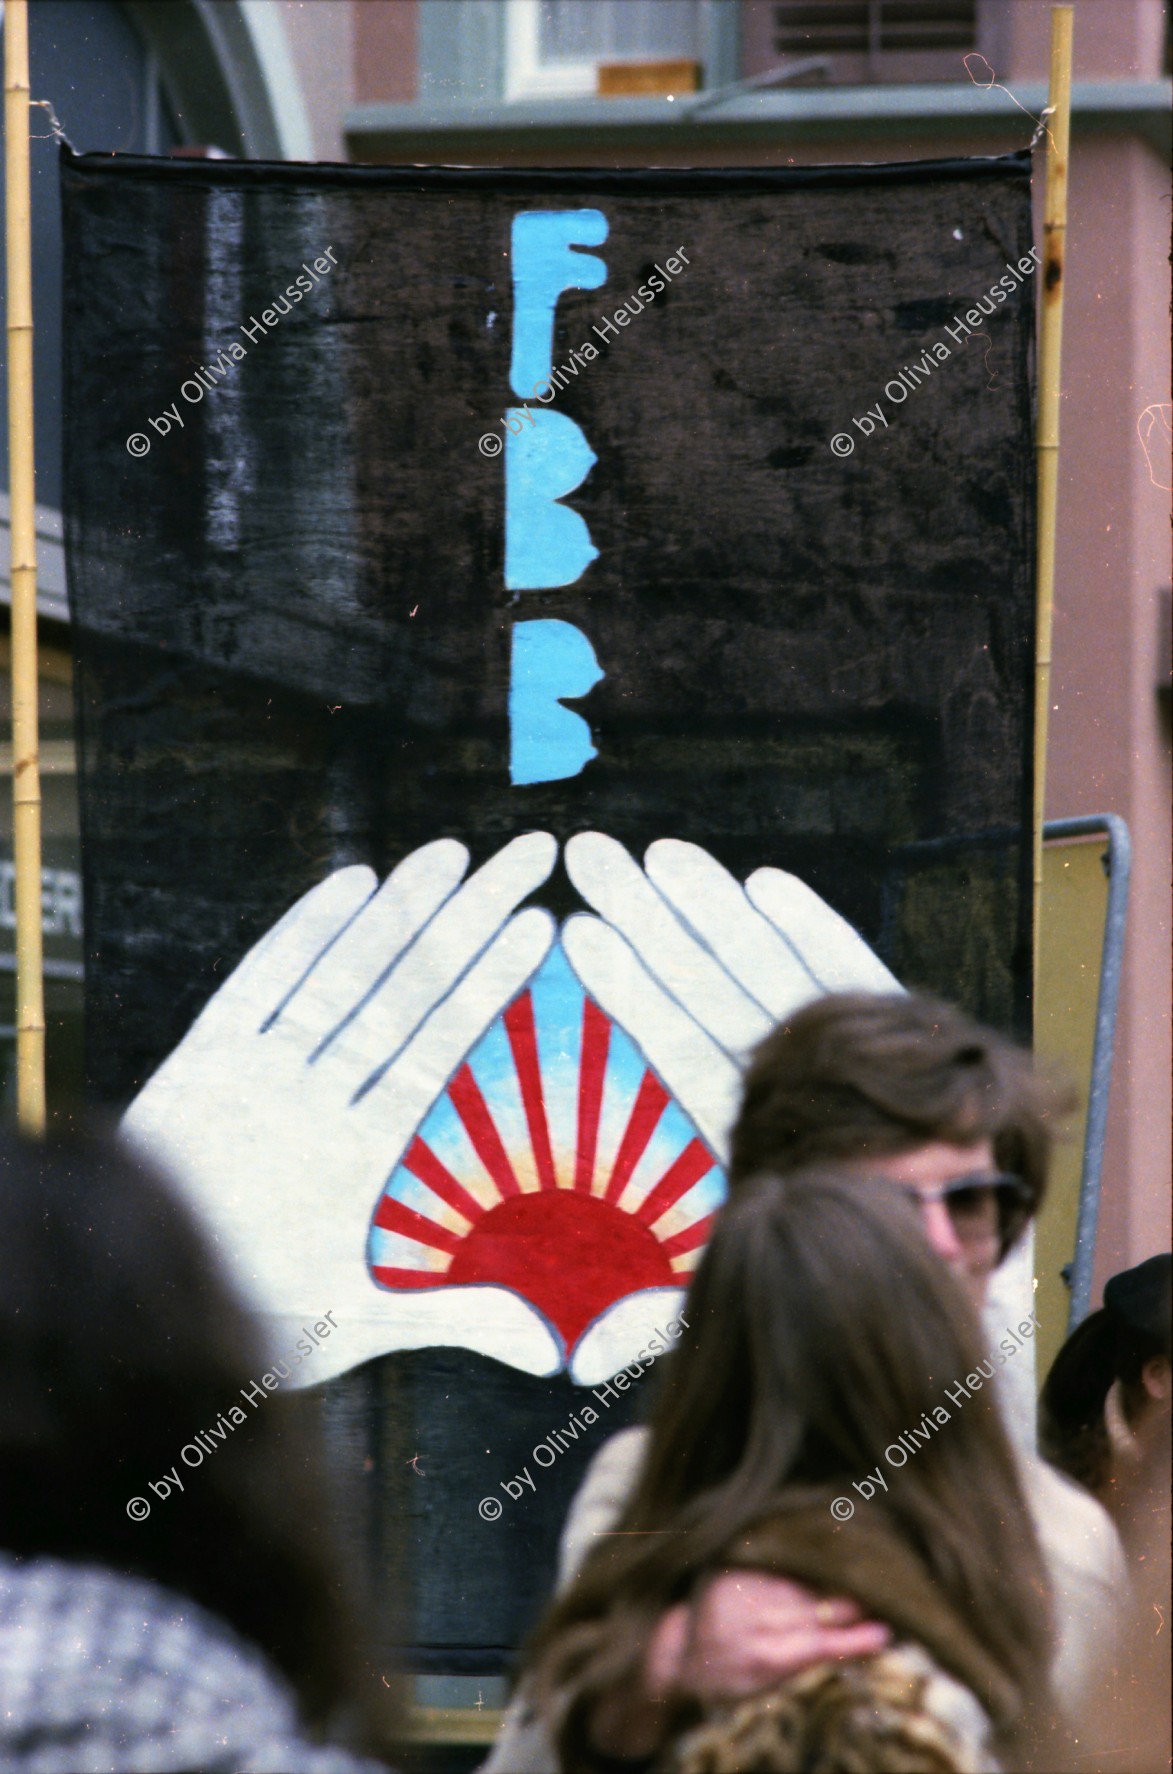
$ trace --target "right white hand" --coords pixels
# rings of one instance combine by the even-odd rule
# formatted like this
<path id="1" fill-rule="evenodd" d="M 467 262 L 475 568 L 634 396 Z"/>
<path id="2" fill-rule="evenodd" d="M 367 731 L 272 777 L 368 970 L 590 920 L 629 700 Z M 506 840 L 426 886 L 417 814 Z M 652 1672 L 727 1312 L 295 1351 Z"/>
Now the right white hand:
<path id="1" fill-rule="evenodd" d="M 563 948 L 583 987 L 634 1040 L 718 1159 L 727 1159 L 729 1134 L 740 1105 L 744 1066 L 751 1048 L 801 1005 L 831 990 L 899 992 L 899 983 L 850 924 L 799 878 L 774 868 L 759 868 L 743 886 L 701 846 L 675 839 L 659 839 L 646 850 L 644 870 L 614 838 L 589 831 L 570 838 L 565 851 L 566 871 L 596 915 L 573 915 L 562 928 Z M 595 1384 L 634 1358 L 656 1328 L 680 1310 L 681 1297 L 657 1288 L 623 1300 L 586 1332 L 571 1356 L 574 1381 Z"/>
<path id="2" fill-rule="evenodd" d="M 555 926 L 547 911 L 515 908 L 550 875 L 558 850 L 552 837 L 539 831 L 514 839 L 465 881 L 469 852 L 451 838 L 428 844 L 407 856 L 378 891 L 372 870 L 358 866 L 337 871 L 306 894 L 246 956 L 126 1112 L 124 1132 L 185 1191 L 246 1298 L 285 1335 L 333 1310 L 339 1327 L 298 1377 L 310 1384 L 391 1349 L 460 1340 L 534 1373 L 556 1371 L 561 1354 L 538 1314 L 506 1288 L 465 1288 L 457 1314 L 450 1287 L 399 1295 L 377 1287 L 366 1268 L 367 1236 L 380 1193 L 430 1106 L 484 1031 L 533 975 L 554 940 Z"/>
<path id="3" fill-rule="evenodd" d="M 759 868 L 742 887 L 702 846 L 674 839 L 659 839 L 645 852 L 645 872 L 617 840 L 594 831 L 573 836 L 566 846 L 566 869 L 584 899 L 599 915 L 570 917 L 563 930 L 563 947 L 585 988 L 637 1043 L 715 1153 L 724 1159 L 739 1104 L 743 1065 L 750 1049 L 778 1022 L 815 997 L 832 990 L 901 991 L 901 986 L 851 925 L 797 877 L 774 868 Z"/>

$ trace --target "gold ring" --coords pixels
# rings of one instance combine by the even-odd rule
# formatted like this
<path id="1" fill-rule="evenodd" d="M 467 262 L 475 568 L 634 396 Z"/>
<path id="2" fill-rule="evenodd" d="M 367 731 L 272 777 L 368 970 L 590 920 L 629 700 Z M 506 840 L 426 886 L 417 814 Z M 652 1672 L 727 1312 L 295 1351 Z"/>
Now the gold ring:
<path id="1" fill-rule="evenodd" d="M 823 1599 L 816 1604 L 815 1615 L 817 1623 L 824 1626 L 832 1624 L 836 1616 L 835 1604 L 829 1600 Z"/>

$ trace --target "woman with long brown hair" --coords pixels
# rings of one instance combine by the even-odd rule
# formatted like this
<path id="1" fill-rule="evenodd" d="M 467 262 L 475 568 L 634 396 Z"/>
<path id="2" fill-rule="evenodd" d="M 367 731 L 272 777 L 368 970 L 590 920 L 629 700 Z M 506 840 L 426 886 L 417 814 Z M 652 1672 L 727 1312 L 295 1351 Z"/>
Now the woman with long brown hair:
<path id="1" fill-rule="evenodd" d="M 607 1716 L 640 1667 L 655 1623 L 721 1570 L 765 1571 L 856 1602 L 893 1630 L 893 1645 L 872 1658 L 817 1666 L 768 1691 L 707 1713 L 665 1685 L 655 1743 L 621 1746 L 629 1754 L 646 1749 L 657 1774 L 746 1769 L 996 1770 L 1026 1762 L 1036 1710 L 1045 1717 L 1049 1642 L 1047 1581 L 1012 1450 L 997 1413 L 978 1321 L 954 1279 L 927 1246 L 913 1207 L 895 1185 L 813 1170 L 745 1183 L 721 1213 L 689 1293 L 686 1334 L 665 1368 L 641 1478 L 622 1517 L 541 1623 L 530 1645 L 523 1685 L 533 1707 L 550 1721 L 565 1774 L 609 1768 Z"/>

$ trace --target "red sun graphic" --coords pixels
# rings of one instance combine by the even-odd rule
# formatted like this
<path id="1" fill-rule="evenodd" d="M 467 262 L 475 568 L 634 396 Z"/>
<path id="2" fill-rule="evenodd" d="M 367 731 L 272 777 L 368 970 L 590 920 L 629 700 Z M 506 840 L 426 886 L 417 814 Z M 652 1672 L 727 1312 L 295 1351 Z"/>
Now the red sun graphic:
<path id="1" fill-rule="evenodd" d="M 709 1232 L 723 1183 L 714 1155 L 620 1028 L 577 987 L 575 1064 L 568 1079 L 564 1041 L 555 1063 L 542 1066 L 533 991 L 527 989 L 504 1011 L 495 1050 L 487 1039 L 457 1071 L 416 1136 L 375 1209 L 369 1267 L 376 1284 L 396 1290 L 479 1284 L 510 1288 L 540 1311 L 570 1352 L 589 1325 L 618 1300 L 643 1289 L 686 1287 Z"/>
<path id="2" fill-rule="evenodd" d="M 680 1286 L 661 1243 L 647 1227 L 607 1202 L 567 1191 L 519 1195 L 501 1203 L 477 1221 L 454 1255 L 446 1277 L 447 1283 L 492 1283 L 516 1289 L 557 1328 L 567 1348 L 572 1348 L 588 1325 L 616 1299 L 643 1288 Z"/>

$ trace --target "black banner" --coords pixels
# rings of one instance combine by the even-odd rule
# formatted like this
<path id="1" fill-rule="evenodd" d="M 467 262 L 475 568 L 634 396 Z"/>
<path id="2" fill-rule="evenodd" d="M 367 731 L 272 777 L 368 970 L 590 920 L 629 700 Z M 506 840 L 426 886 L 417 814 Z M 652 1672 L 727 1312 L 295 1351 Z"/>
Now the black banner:
<path id="1" fill-rule="evenodd" d="M 517 1640 L 549 1582 L 554 1534 L 578 1469 L 641 1391 L 583 1421 L 595 1385 L 667 1328 L 723 1188 L 721 1145 L 741 1054 L 794 998 L 839 984 L 928 986 L 1019 1036 L 1029 1029 L 1031 671 L 1033 638 L 1032 256 L 1028 157 L 775 171 L 527 172 L 170 162 L 65 153 L 67 542 L 76 652 L 86 931 L 87 1070 L 94 1096 L 131 1112 L 245 1257 L 277 1244 L 257 1304 L 277 1319 L 334 1309 L 343 1330 L 324 1395 L 339 1446 L 370 1479 L 353 1519 L 405 1610 L 396 1628 L 428 1667 L 488 1670 Z M 284 1178 L 276 1037 L 297 1022 L 329 1149 L 360 1154 L 353 1207 Z M 252 1206 L 229 1203 L 199 1149 L 217 1120 L 258 1169 Z M 227 986 L 242 958 L 299 902 L 285 937 Z M 325 1239 L 321 1289 L 299 1279 L 297 1249 Z M 454 1289 L 476 1306 L 451 1329 Z"/>

